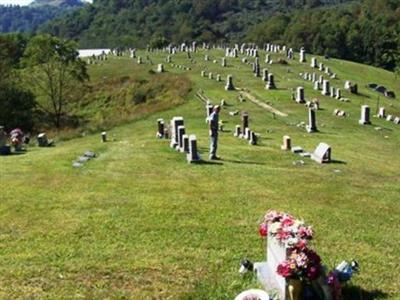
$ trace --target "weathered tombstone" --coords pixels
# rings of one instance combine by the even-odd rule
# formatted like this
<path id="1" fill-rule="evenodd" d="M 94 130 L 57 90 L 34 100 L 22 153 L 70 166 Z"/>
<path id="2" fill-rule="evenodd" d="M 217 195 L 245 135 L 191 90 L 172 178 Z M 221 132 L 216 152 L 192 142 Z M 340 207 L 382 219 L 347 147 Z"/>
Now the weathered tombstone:
<path id="1" fill-rule="evenodd" d="M 312 133 L 317 131 L 316 120 L 316 115 L 315 110 L 311 109 L 309 109 L 309 123 L 306 127 L 308 133 Z"/>
<path id="2" fill-rule="evenodd" d="M 275 89 L 276 89 L 276 87 L 274 81 L 274 75 L 271 73 L 269 73 L 268 76 L 268 81 L 266 85 L 266 89 L 270 90 Z"/>
<path id="3" fill-rule="evenodd" d="M 323 80 L 322 93 L 321 91 L 322 95 L 329 96 L 330 94 L 330 84 L 328 80 Z"/>
<path id="4" fill-rule="evenodd" d="M 181 151 L 182 148 L 183 150 L 183 135 L 185 135 L 185 126 L 183 125 L 179 126 L 178 127 L 178 147 L 177 145 L 176 150 Z"/>
<path id="5" fill-rule="evenodd" d="M 205 61 L 209 61 L 209 56 L 207 55 L 205 55 Z"/>
<path id="6" fill-rule="evenodd" d="M 156 133 L 157 138 L 163 138 L 164 136 L 164 131 L 165 133 L 164 126 L 164 120 L 160 118 L 160 119 L 157 120 L 157 135 Z"/>
<path id="7" fill-rule="evenodd" d="M 264 68 L 262 72 L 263 76 L 262 74 L 262 81 L 267 82 L 268 80 L 268 69 Z"/>
<path id="8" fill-rule="evenodd" d="M 249 117 L 248 113 L 244 112 L 242 115 L 242 132 L 244 135 L 246 128 L 250 127 L 249 126 Z"/>
<path id="9" fill-rule="evenodd" d="M 261 77 L 260 66 L 261 65 L 257 64 L 255 65 L 255 69 L 254 76 L 257 77 Z"/>
<path id="10" fill-rule="evenodd" d="M 159 73 L 163 73 L 164 71 L 164 65 L 162 64 L 158 64 L 157 71 Z"/>
<path id="11" fill-rule="evenodd" d="M 228 75 L 227 78 L 227 82 L 225 88 L 225 90 L 230 91 L 235 89 L 233 83 L 233 79 L 232 75 Z"/>
<path id="12" fill-rule="evenodd" d="M 341 99 L 341 91 L 338 87 L 338 89 L 336 89 L 336 94 L 335 98 L 339 100 Z"/>
<path id="13" fill-rule="evenodd" d="M 319 89 L 320 91 L 320 82 L 319 81 L 315 81 L 314 84 L 314 90 L 318 91 Z"/>
<path id="14" fill-rule="evenodd" d="M 240 137 L 241 135 L 241 129 L 240 125 L 236 125 L 234 135 L 236 137 Z"/>
<path id="15" fill-rule="evenodd" d="M 189 138 L 189 152 L 187 155 L 187 159 L 188 163 L 195 163 L 201 161 L 200 157 L 198 153 L 197 146 L 197 140 L 195 135 L 190 135 Z"/>
<path id="16" fill-rule="evenodd" d="M 330 87 L 330 96 L 332 97 L 336 97 L 336 89 L 334 87 Z"/>
<path id="17" fill-rule="evenodd" d="M 184 125 L 184 121 L 183 117 L 173 117 L 171 121 L 171 126 L 170 124 L 171 130 L 171 141 L 170 146 L 171 148 L 175 148 L 179 145 L 178 140 L 178 127 Z"/>
<path id="18" fill-rule="evenodd" d="M 250 128 L 245 128 L 244 134 L 243 138 L 247 140 L 250 140 L 251 136 L 251 132 Z"/>
<path id="19" fill-rule="evenodd" d="M 221 75 L 219 74 L 216 75 L 216 80 L 217 82 L 221 82 Z"/>
<path id="20" fill-rule="evenodd" d="M 311 79 L 312 82 L 316 82 L 317 80 L 317 74 L 315 73 L 313 73 Z"/>
<path id="21" fill-rule="evenodd" d="M 212 81 L 213 77 L 213 73 L 211 72 L 209 72 L 209 77 L 208 75 L 209 79 L 211 79 Z"/>
<path id="22" fill-rule="evenodd" d="M 327 163 L 331 162 L 331 148 L 328 144 L 324 143 L 320 143 L 317 147 L 313 154 L 311 155 L 311 159 L 312 159 L 317 162 L 322 164 L 323 163 Z"/>
<path id="23" fill-rule="evenodd" d="M 206 77 L 206 72 L 205 71 L 201 71 L 201 75 L 202 77 Z"/>
<path id="24" fill-rule="evenodd" d="M 392 121 L 393 120 L 393 116 L 392 115 L 389 115 L 386 117 L 386 121 Z"/>
<path id="25" fill-rule="evenodd" d="M 39 133 L 37 137 L 38 146 L 41 147 L 46 147 L 51 146 L 52 142 L 49 142 L 48 137 L 47 139 L 46 133 Z"/>
<path id="26" fill-rule="evenodd" d="M 361 119 L 359 120 L 359 124 L 364 125 L 371 124 L 370 119 L 370 107 L 367 105 L 363 105 L 361 108 Z"/>
<path id="27" fill-rule="evenodd" d="M 186 134 L 185 133 L 182 137 L 182 141 L 183 147 L 179 150 L 184 153 L 189 153 L 189 136 Z"/>
<path id="28" fill-rule="evenodd" d="M 271 54 L 266 54 L 265 63 L 269 64 L 271 60 L 270 55 Z"/>
<path id="29" fill-rule="evenodd" d="M 379 109 L 378 116 L 377 114 L 378 118 L 385 118 L 386 114 L 385 108 L 384 107 L 380 107 Z"/>
<path id="30" fill-rule="evenodd" d="M 302 47 L 300 50 L 300 63 L 302 63 L 306 62 L 306 58 L 305 49 Z"/>
<path id="31" fill-rule="evenodd" d="M 317 59 L 314 57 L 312 57 L 311 62 L 311 67 L 314 68 L 318 68 Z"/>
<path id="32" fill-rule="evenodd" d="M 252 145 L 257 145 L 258 138 L 256 133 L 253 131 L 250 132 L 250 137 L 249 144 Z"/>
<path id="33" fill-rule="evenodd" d="M 321 72 L 325 70 L 324 64 L 323 63 L 319 63 L 319 71 L 321 71 Z"/>
<path id="34" fill-rule="evenodd" d="M 400 123 L 400 117 L 395 117 L 393 121 L 394 124 L 399 125 Z"/>
<path id="35" fill-rule="evenodd" d="M 285 135 L 284 137 L 283 135 L 283 143 L 281 147 L 282 150 L 289 151 L 291 150 L 291 138 L 289 136 Z"/>
<path id="36" fill-rule="evenodd" d="M 104 130 L 101 134 L 101 139 L 103 143 L 107 142 L 107 134 Z"/>
<path id="37" fill-rule="evenodd" d="M 304 89 L 303 87 L 299 87 L 297 88 L 296 97 L 296 102 L 299 103 L 304 103 L 305 101 Z"/>
<path id="38" fill-rule="evenodd" d="M 227 65 L 226 58 L 222 58 L 222 64 L 221 62 L 222 67 L 226 67 Z"/>
<path id="39" fill-rule="evenodd" d="M 137 63 L 140 64 L 142 64 L 142 58 L 140 57 L 137 58 Z"/>

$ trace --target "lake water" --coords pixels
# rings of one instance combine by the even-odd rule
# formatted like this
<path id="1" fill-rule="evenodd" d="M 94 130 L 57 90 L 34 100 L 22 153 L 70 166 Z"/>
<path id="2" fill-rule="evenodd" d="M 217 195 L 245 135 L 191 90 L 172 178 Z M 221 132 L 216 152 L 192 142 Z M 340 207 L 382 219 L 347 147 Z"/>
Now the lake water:
<path id="1" fill-rule="evenodd" d="M 95 55 L 97 56 L 102 54 L 103 52 L 104 51 L 107 55 L 110 51 L 111 53 L 111 49 L 80 49 L 78 50 L 79 54 L 79 57 L 89 57 L 93 55 Z"/>

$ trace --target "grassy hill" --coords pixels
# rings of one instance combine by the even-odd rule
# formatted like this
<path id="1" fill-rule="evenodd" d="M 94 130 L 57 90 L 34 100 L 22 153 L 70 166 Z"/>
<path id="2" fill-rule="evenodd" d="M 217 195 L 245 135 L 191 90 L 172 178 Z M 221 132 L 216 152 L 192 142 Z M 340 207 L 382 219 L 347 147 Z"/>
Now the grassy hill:
<path id="1" fill-rule="evenodd" d="M 255 280 L 240 277 L 237 271 L 243 256 L 258 261 L 265 259 L 265 246 L 258 236 L 258 222 L 269 208 L 288 211 L 312 224 L 316 233 L 315 246 L 326 264 L 333 267 L 343 259 L 358 258 L 362 271 L 345 291 L 345 299 L 400 299 L 397 271 L 400 212 L 398 202 L 400 186 L 398 147 L 400 143 L 400 126 L 381 119 L 372 118 L 372 125 L 362 126 L 358 124 L 361 105 L 368 104 L 375 113 L 377 94 L 364 87 L 368 82 L 382 84 L 400 95 L 399 81 L 391 72 L 346 61 L 318 59 L 339 76 L 330 83 L 343 89 L 345 79 L 359 84 L 360 95 L 342 94 L 350 99 L 349 103 L 340 102 L 312 90 L 311 83 L 300 79 L 299 72 L 312 72 L 308 61 L 305 65 L 294 61 L 286 65 L 267 65 L 268 69 L 275 74 L 278 90 L 266 91 L 260 78 L 253 77 L 250 65 L 243 64 L 240 59 L 227 58 L 228 68 L 219 67 L 223 51 L 208 51 L 211 61 L 204 61 L 204 50 L 194 55 L 196 63 L 191 64 L 184 53 L 172 56 L 173 63 L 192 67 L 190 72 L 165 64 L 167 72 L 158 76 L 148 72 L 165 59 L 166 53 L 150 53 L 153 64 L 139 65 L 127 56 L 90 66 L 92 84 L 100 84 L 107 79 L 126 77 L 133 81 L 142 76 L 151 82 L 176 78 L 191 82 L 192 92 L 172 107 L 162 107 L 154 113 L 152 100 L 143 104 L 135 120 L 108 130 L 111 142 L 101 143 L 99 132 L 67 141 L 58 141 L 55 148 L 29 147 L 27 154 L 0 157 L 1 201 L 0 234 L 1 238 L 0 297 L 5 298 L 174 299 L 231 299 L 243 289 L 258 286 Z M 223 160 L 215 164 L 188 165 L 184 156 L 169 148 L 169 141 L 155 139 L 156 119 L 162 117 L 167 121 L 174 116 L 184 116 L 187 132 L 196 134 L 202 158 L 207 158 L 208 140 L 204 105 L 194 95 L 200 88 L 215 104 L 224 98 L 228 104 L 221 113 L 227 132 L 221 133 L 219 153 Z M 291 135 L 293 143 L 311 152 L 321 140 L 331 145 L 336 163 L 320 165 L 306 158 L 304 165 L 293 165 L 302 158 L 281 150 L 282 135 Z M 274 118 L 271 113 L 249 102 L 238 102 L 238 91 L 226 92 L 223 84 L 200 76 L 203 69 L 223 76 L 233 74 L 235 87 L 248 89 L 251 94 L 289 116 Z M 291 100 L 291 89 L 304 85 L 307 98 L 319 98 L 322 109 L 317 112 L 318 133 L 310 134 L 296 124 L 307 121 L 307 109 Z M 250 116 L 250 127 L 261 135 L 260 145 L 252 146 L 232 136 L 235 125 L 240 123 L 240 116 L 229 116 L 228 111 L 247 111 Z M 80 112 L 88 117 L 99 113 L 114 118 L 116 104 L 100 105 L 97 97 Z M 71 168 L 72 160 L 90 148 L 99 155 L 80 169 Z M 399 101 L 380 97 L 380 105 L 386 107 L 388 113 L 400 116 Z M 346 119 L 331 115 L 336 107 L 350 114 Z M 261 68 L 266 67 L 262 53 Z M 138 55 L 145 57 L 146 53 L 139 51 Z M 275 62 L 278 55 L 271 54 Z"/>

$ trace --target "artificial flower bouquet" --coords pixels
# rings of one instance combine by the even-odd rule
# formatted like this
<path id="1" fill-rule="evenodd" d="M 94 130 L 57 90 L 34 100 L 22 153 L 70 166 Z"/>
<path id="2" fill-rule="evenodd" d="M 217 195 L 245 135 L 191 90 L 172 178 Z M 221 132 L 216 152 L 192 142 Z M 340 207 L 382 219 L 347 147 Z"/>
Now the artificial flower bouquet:
<path id="1" fill-rule="evenodd" d="M 287 258 L 278 264 L 276 273 L 288 280 L 300 280 L 305 288 L 302 299 L 340 300 L 342 297 L 342 285 L 350 280 L 354 273 L 358 271 L 358 264 L 355 260 L 350 263 L 344 261 L 340 264 L 332 271 L 326 273 L 326 267 L 322 265 L 320 256 L 315 251 L 310 248 L 309 241 L 312 240 L 314 233 L 311 227 L 305 224 L 304 221 L 296 219 L 287 213 L 270 210 L 265 215 L 259 226 L 259 234 L 264 238 L 268 236 L 274 238 L 287 248 Z"/>

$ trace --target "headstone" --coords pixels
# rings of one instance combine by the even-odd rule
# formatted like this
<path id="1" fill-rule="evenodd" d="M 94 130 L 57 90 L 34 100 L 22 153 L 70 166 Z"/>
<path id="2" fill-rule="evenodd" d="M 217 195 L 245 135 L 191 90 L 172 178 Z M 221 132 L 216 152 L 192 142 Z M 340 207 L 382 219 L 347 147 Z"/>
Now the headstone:
<path id="1" fill-rule="evenodd" d="M 341 99 L 341 91 L 338 87 L 338 89 L 336 89 L 336 94 L 335 98 L 339 100 Z"/>
<path id="2" fill-rule="evenodd" d="M 142 58 L 140 57 L 137 58 L 137 63 L 140 64 L 142 64 Z"/>
<path id="3" fill-rule="evenodd" d="M 157 135 L 156 133 L 157 138 L 163 138 L 164 136 L 164 131 L 165 133 L 164 126 L 164 120 L 160 118 L 160 119 L 157 120 Z"/>
<path id="4" fill-rule="evenodd" d="M 312 133 L 317 131 L 316 120 L 316 115 L 315 110 L 311 109 L 309 109 L 309 123 L 306 127 L 308 133 Z"/>
<path id="5" fill-rule="evenodd" d="M 221 62 L 222 67 L 226 67 L 227 65 L 226 58 L 222 58 L 222 64 Z"/>
<path id="6" fill-rule="evenodd" d="M 269 64 L 271 60 L 270 55 L 271 54 L 266 54 L 265 63 Z"/>
<path id="7" fill-rule="evenodd" d="M 311 62 L 311 67 L 314 68 L 318 68 L 317 59 L 314 57 L 312 57 Z"/>
<path id="8" fill-rule="evenodd" d="M 253 131 L 250 132 L 250 137 L 249 144 L 252 145 L 257 145 L 258 138 L 257 137 L 256 133 Z"/>
<path id="9" fill-rule="evenodd" d="M 202 77 L 206 77 L 206 72 L 205 71 L 201 71 L 201 75 Z"/>
<path id="10" fill-rule="evenodd" d="M 328 80 L 323 80 L 322 90 L 321 94 L 322 92 L 322 95 L 329 96 L 330 94 L 330 84 Z"/>
<path id="11" fill-rule="evenodd" d="M 271 73 L 269 73 L 268 76 L 268 81 L 266 85 L 266 89 L 270 90 L 275 89 L 276 89 L 276 87 L 274 81 L 274 75 Z"/>
<path id="12" fill-rule="evenodd" d="M 264 68 L 262 72 L 263 76 L 262 74 L 262 81 L 267 82 L 268 80 L 268 69 Z"/>
<path id="13" fill-rule="evenodd" d="M 332 97 L 336 97 L 336 89 L 334 87 L 330 87 L 330 96 Z"/>
<path id="14" fill-rule="evenodd" d="M 180 150 L 180 151 L 185 153 L 189 153 L 189 136 L 186 134 L 185 134 L 182 136 L 183 146 Z"/>
<path id="15" fill-rule="evenodd" d="M 319 163 L 327 163 L 331 162 L 331 148 L 328 144 L 324 143 L 320 143 L 317 147 L 313 154 L 311 155 L 311 159 L 312 159 Z"/>
<path id="16" fill-rule="evenodd" d="M 306 57 L 305 50 L 306 49 L 302 48 L 300 50 L 300 63 L 302 63 L 306 62 Z"/>
<path id="17" fill-rule="evenodd" d="M 378 116 L 377 114 L 378 118 L 385 118 L 386 114 L 385 109 L 384 107 L 380 107 L 379 109 Z"/>
<path id="18" fill-rule="evenodd" d="M 164 68 L 163 64 L 158 64 L 157 71 L 159 73 L 163 73 L 164 72 Z"/>
<path id="19" fill-rule="evenodd" d="M 392 121 L 393 120 L 393 116 L 392 115 L 389 115 L 386 117 L 386 121 Z"/>
<path id="20" fill-rule="evenodd" d="M 107 142 L 107 134 L 104 130 L 101 134 L 101 139 L 103 143 Z"/>
<path id="21" fill-rule="evenodd" d="M 236 125 L 234 135 L 236 137 L 240 137 L 241 135 L 241 129 L 240 125 Z"/>
<path id="22" fill-rule="evenodd" d="M 177 145 L 176 150 L 181 151 L 182 148 L 183 150 L 183 135 L 185 135 L 185 126 L 183 125 L 179 126 L 178 127 L 178 147 Z"/>
<path id="23" fill-rule="evenodd" d="M 298 87 L 296 93 L 296 102 L 299 103 L 304 103 L 305 101 L 304 88 L 302 87 Z"/>
<path id="24" fill-rule="evenodd" d="M 171 121 L 170 127 L 171 129 L 171 141 L 170 146 L 171 148 L 175 148 L 179 145 L 178 140 L 178 127 L 184 125 L 184 121 L 183 117 L 173 117 Z"/>
<path id="25" fill-rule="evenodd" d="M 324 64 L 323 63 L 319 63 L 319 71 L 321 71 L 321 72 L 325 70 Z"/>
<path id="26" fill-rule="evenodd" d="M 285 135 L 284 137 L 283 135 L 283 143 L 281 147 L 282 150 L 289 151 L 291 150 L 291 138 L 289 136 Z"/>
<path id="27" fill-rule="evenodd" d="M 400 123 L 400 117 L 395 117 L 393 121 L 394 124 L 399 125 Z"/>
<path id="28" fill-rule="evenodd" d="M 232 75 L 228 75 L 227 78 L 227 82 L 225 88 L 225 90 L 230 91 L 235 89 L 233 83 L 233 79 Z"/>
<path id="29" fill-rule="evenodd" d="M 249 117 L 248 113 L 244 112 L 242 115 L 242 132 L 244 135 L 246 128 L 250 127 L 249 126 Z"/>
<path id="30" fill-rule="evenodd" d="M 245 128 L 245 129 L 244 133 L 243 138 L 247 140 L 250 140 L 251 136 L 251 132 L 250 128 Z"/>
<path id="31" fill-rule="evenodd" d="M 216 79 L 217 82 L 221 82 L 221 75 L 219 74 L 217 74 Z"/>
<path id="32" fill-rule="evenodd" d="M 48 145 L 48 141 L 47 137 L 45 133 L 42 133 L 38 134 L 37 138 L 38 146 L 41 147 L 47 147 Z"/>
<path id="33" fill-rule="evenodd" d="M 364 125 L 371 124 L 370 119 L 370 107 L 367 105 L 363 105 L 361 108 L 361 119 L 359 120 L 359 124 Z"/>
<path id="34" fill-rule="evenodd" d="M 319 89 L 320 91 L 320 82 L 319 81 L 315 81 L 314 84 L 314 90 L 318 91 Z"/>
<path id="35" fill-rule="evenodd" d="M 211 72 L 210 72 L 208 77 L 210 77 L 208 78 L 212 80 L 213 78 L 213 73 Z"/>
<path id="36" fill-rule="evenodd" d="M 195 163 L 201 161 L 200 157 L 198 153 L 197 146 L 197 140 L 195 135 L 190 135 L 189 138 L 189 152 L 187 155 L 187 159 L 188 163 Z"/>

